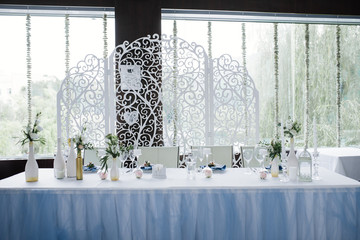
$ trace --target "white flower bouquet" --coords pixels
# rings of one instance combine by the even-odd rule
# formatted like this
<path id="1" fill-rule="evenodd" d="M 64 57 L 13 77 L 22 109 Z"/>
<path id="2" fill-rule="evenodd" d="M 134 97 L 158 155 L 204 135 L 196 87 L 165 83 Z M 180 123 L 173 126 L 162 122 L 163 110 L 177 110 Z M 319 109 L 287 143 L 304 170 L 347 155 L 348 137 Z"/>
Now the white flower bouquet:
<path id="1" fill-rule="evenodd" d="M 39 133 L 44 129 L 38 124 L 40 124 L 40 120 L 41 112 L 40 112 L 36 114 L 35 120 L 33 125 L 29 124 L 24 131 L 23 129 L 22 132 L 24 134 L 24 138 L 22 138 L 19 142 L 22 146 L 29 142 L 35 142 L 37 141 L 41 143 L 41 144 L 45 144 L 45 138 L 39 136 Z"/>
<path id="2" fill-rule="evenodd" d="M 84 134 L 86 130 L 86 127 L 83 127 L 79 135 L 78 133 L 73 139 L 74 143 L 75 141 L 77 151 L 78 153 L 82 151 L 84 149 L 93 149 L 93 145 L 92 144 L 87 142 L 85 137 Z"/>
<path id="3" fill-rule="evenodd" d="M 287 121 L 285 123 L 283 127 L 284 131 L 284 135 L 285 135 L 290 138 L 294 138 L 301 130 L 301 124 L 296 121 L 293 121 L 290 116 L 289 116 Z"/>

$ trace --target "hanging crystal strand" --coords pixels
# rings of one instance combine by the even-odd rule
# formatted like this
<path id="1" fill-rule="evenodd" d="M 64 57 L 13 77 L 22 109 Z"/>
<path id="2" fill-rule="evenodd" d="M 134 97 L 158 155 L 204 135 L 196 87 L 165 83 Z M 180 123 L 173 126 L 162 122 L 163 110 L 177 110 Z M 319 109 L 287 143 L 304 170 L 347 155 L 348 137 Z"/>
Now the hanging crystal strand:
<path id="1" fill-rule="evenodd" d="M 248 115 L 247 100 L 247 96 L 246 98 L 247 92 L 247 79 L 244 79 L 244 83 L 245 101 L 245 110 L 244 114 L 245 122 L 245 141 L 247 144 L 248 134 Z M 245 69 L 246 70 L 247 70 L 246 55 L 246 27 L 245 23 L 242 23 L 242 51 L 243 65 Z"/>
<path id="2" fill-rule="evenodd" d="M 341 122 L 341 90 L 340 92 L 341 84 L 341 63 L 340 65 L 341 55 L 341 30 L 340 25 L 337 25 L 336 28 L 336 35 L 337 55 L 337 80 L 336 84 L 337 88 L 337 147 L 340 147 L 341 145 L 341 130 L 340 126 Z"/>
<path id="3" fill-rule="evenodd" d="M 107 27 L 107 14 L 104 14 L 103 17 L 103 39 L 104 47 L 103 54 L 103 58 L 106 59 L 108 55 L 108 44 Z"/>
<path id="4" fill-rule="evenodd" d="M 176 20 L 174 20 L 173 25 L 173 46 L 174 50 L 173 53 L 173 86 L 172 84 L 173 92 L 173 111 L 174 115 L 173 126 L 174 130 L 173 141 L 173 146 L 176 146 L 177 144 L 177 123 L 178 119 L 177 106 L 177 63 L 178 59 L 177 46 L 177 24 Z"/>
<path id="5" fill-rule="evenodd" d="M 208 77 L 207 83 L 205 83 L 205 94 L 207 94 L 208 100 L 208 108 L 207 110 L 210 114 L 214 112 L 214 93 L 213 78 L 210 73 Z M 213 65 L 212 46 L 212 22 L 208 21 L 207 31 L 208 39 L 208 67 L 209 69 L 213 69 Z M 214 134 L 213 136 L 214 130 L 214 121 L 211 117 L 209 120 L 208 118 L 208 132 L 206 140 L 206 144 L 209 145 L 214 145 L 213 140 L 214 142 Z"/>
<path id="6" fill-rule="evenodd" d="M 31 96 L 32 88 L 32 74 L 31 70 L 32 66 L 31 57 L 31 18 L 30 14 L 27 14 L 26 19 L 26 37 L 27 55 L 26 59 L 27 63 L 27 91 L 28 97 L 27 95 L 28 107 L 28 125 L 32 124 L 31 123 L 31 116 L 32 112 L 31 108 L 32 106 L 31 102 L 32 100 Z"/>
<path id="7" fill-rule="evenodd" d="M 212 25 L 210 21 L 208 23 L 208 55 L 210 60 L 212 60 Z"/>
<path id="8" fill-rule="evenodd" d="M 66 87 L 66 105 L 68 108 L 70 104 L 70 92 L 69 87 L 70 89 L 69 83 L 70 85 L 69 80 L 67 77 L 69 70 L 70 55 L 69 46 L 69 28 L 70 24 L 69 19 L 69 14 L 65 14 L 65 67 Z M 66 115 L 66 130 L 67 136 L 68 138 L 69 131 L 70 111 L 70 110 L 71 109 L 67 108 Z"/>
<path id="9" fill-rule="evenodd" d="M 304 127 L 305 134 L 305 149 L 306 149 L 308 145 L 309 133 L 309 83 L 310 79 L 309 74 L 309 24 L 305 24 L 305 57 L 306 71 L 305 90 L 305 129 Z"/>
<path id="10" fill-rule="evenodd" d="M 278 24 L 276 23 L 274 23 L 274 58 L 275 78 L 275 133 L 278 138 L 279 134 L 279 130 L 278 125 L 280 121 L 279 120 L 279 66 L 278 61 L 279 57 L 278 38 Z"/>

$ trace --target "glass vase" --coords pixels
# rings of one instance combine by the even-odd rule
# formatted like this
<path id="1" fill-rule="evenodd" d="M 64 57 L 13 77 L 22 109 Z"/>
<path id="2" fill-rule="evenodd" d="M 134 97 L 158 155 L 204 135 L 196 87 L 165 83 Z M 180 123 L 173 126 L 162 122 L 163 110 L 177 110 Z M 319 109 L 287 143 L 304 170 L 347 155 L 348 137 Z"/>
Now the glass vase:
<path id="1" fill-rule="evenodd" d="M 271 165 L 271 173 L 272 177 L 278 177 L 279 173 L 279 157 L 277 156 L 272 160 Z"/>
<path id="2" fill-rule="evenodd" d="M 112 165 L 110 173 L 110 177 L 112 181 L 118 181 L 119 177 L 119 169 L 117 163 L 117 158 L 113 158 Z"/>
<path id="3" fill-rule="evenodd" d="M 76 179 L 79 180 L 83 180 L 83 165 L 82 161 L 81 150 L 79 150 L 77 151 L 76 166 Z"/>

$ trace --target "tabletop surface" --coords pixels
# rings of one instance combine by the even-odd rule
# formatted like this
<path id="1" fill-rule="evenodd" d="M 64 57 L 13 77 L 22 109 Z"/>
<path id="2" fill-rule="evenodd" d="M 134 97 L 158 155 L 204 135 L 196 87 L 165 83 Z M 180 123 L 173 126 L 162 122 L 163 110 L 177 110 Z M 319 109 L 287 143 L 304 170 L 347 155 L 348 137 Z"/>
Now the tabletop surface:
<path id="1" fill-rule="evenodd" d="M 322 155 L 330 156 L 343 157 L 358 157 L 360 160 L 360 148 L 348 147 L 342 147 L 340 148 L 319 148 L 318 150 L 321 156 Z"/>
<path id="2" fill-rule="evenodd" d="M 83 180 L 78 180 L 71 178 L 58 179 L 54 178 L 53 169 L 39 169 L 39 182 L 26 182 L 24 173 L 18 174 L 0 181 L 0 190 L 17 190 L 27 189 L 25 190 L 39 189 L 92 190 L 90 189 L 133 190 L 180 189 L 264 189 L 275 188 L 292 189 L 341 188 L 345 187 L 350 188 L 356 188 L 360 187 L 360 182 L 351 179 L 323 168 L 320 168 L 320 175 L 322 180 L 307 182 L 290 182 L 284 183 L 279 181 L 279 178 L 272 178 L 269 173 L 266 180 L 261 180 L 258 174 L 253 173 L 250 175 L 244 174 L 248 169 L 231 168 L 224 171 L 215 172 L 211 178 L 206 178 L 202 173 L 198 173 L 195 180 L 187 178 L 187 169 L 175 169 L 169 168 L 167 171 L 167 179 L 153 179 L 151 173 L 144 173 L 142 179 L 136 179 L 132 173 L 123 173 L 128 169 L 120 169 L 121 174 L 118 181 L 105 180 L 101 180 L 96 173 L 84 173 Z"/>

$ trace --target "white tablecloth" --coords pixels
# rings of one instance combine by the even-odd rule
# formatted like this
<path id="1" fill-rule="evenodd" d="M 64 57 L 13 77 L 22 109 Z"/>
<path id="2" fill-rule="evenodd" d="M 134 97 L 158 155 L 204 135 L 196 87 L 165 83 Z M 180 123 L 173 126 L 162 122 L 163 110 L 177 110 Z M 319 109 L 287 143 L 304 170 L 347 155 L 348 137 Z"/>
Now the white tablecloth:
<path id="1" fill-rule="evenodd" d="M 360 180 L 360 148 L 345 147 L 343 148 L 320 148 L 318 151 L 320 152 L 319 157 L 320 166 L 324 167 L 335 172 L 354 179 L 356 180 Z"/>
<path id="2" fill-rule="evenodd" d="M 0 181 L 0 238 L 9 239 L 34 239 L 360 239 L 360 183 L 325 169 L 320 170 L 323 180 L 309 183 L 300 183 L 294 182 L 282 183 L 277 179 L 260 180 L 257 175 L 244 175 L 245 169 L 228 169 L 223 173 L 216 173 L 209 180 L 199 174 L 196 180 L 188 180 L 185 169 L 167 169 L 167 179 L 153 179 L 150 174 L 145 174 L 142 179 L 137 179 L 132 175 L 121 175 L 119 182 L 101 181 L 96 174 L 84 174 L 84 180 L 66 179 L 58 180 L 53 177 L 52 170 L 40 169 L 39 183 L 26 183 L 24 173 Z"/>

